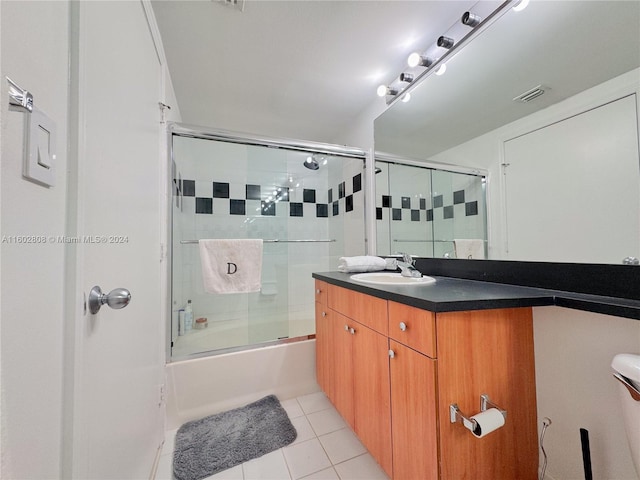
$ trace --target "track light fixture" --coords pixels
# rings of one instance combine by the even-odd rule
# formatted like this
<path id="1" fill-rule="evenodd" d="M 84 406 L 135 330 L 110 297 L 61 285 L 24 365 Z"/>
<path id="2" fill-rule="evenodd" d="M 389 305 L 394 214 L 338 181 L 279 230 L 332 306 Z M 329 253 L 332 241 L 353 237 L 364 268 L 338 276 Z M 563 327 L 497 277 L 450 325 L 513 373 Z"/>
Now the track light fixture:
<path id="1" fill-rule="evenodd" d="M 398 90 L 392 88 L 386 85 L 380 85 L 377 89 L 377 95 L 381 97 L 383 97 L 387 95 L 394 96 L 398 94 Z"/>
<path id="2" fill-rule="evenodd" d="M 405 82 L 410 83 L 414 80 L 414 78 L 413 74 L 405 72 L 404 72 L 400 74 L 399 78 L 401 82 Z"/>
<path id="3" fill-rule="evenodd" d="M 410 54 L 407 61 L 409 67 L 413 67 L 420 66 L 429 68 L 433 64 L 433 60 L 425 56 L 421 56 L 419 53 L 415 52 Z"/>
<path id="4" fill-rule="evenodd" d="M 440 36 L 437 41 L 437 46 L 443 48 L 448 49 L 452 48 L 455 42 L 452 38 L 445 36 Z"/>
<path id="5" fill-rule="evenodd" d="M 399 74 L 394 80 L 385 85 L 380 85 L 377 90 L 378 97 L 386 97 L 387 106 L 399 100 L 408 100 L 409 94 L 422 80 L 433 73 L 440 75 L 445 71 L 446 65 L 460 49 L 509 9 L 521 10 L 528 4 L 529 0 L 506 0 L 496 7 L 496 2 L 488 2 L 480 0 L 466 12 L 426 50 L 411 53 L 407 59 L 408 69 Z"/>
<path id="6" fill-rule="evenodd" d="M 482 20 L 483 19 L 479 16 L 468 11 L 463 14 L 461 21 L 463 24 L 473 28 L 474 27 L 478 26 Z"/>

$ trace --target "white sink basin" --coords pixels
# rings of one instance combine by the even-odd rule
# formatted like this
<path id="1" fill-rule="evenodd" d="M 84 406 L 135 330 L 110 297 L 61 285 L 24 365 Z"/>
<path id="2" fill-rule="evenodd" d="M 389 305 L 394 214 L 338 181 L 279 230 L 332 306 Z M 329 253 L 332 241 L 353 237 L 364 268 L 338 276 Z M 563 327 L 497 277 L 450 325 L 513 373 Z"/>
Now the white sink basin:
<path id="1" fill-rule="evenodd" d="M 428 276 L 424 276 L 420 278 L 406 277 L 402 276 L 400 273 L 384 272 L 373 272 L 369 273 L 363 273 L 352 275 L 351 279 L 364 283 L 368 283 L 374 285 L 390 285 L 394 286 L 403 285 L 413 286 L 422 285 L 428 285 L 437 282 L 434 278 Z"/>

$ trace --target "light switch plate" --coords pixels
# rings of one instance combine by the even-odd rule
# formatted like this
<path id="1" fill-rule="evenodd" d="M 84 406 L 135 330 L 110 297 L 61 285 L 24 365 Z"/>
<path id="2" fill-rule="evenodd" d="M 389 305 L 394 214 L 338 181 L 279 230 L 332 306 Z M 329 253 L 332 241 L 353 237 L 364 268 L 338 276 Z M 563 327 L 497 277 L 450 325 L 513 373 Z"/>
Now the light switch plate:
<path id="1" fill-rule="evenodd" d="M 43 112 L 35 107 L 33 107 L 33 111 L 29 114 L 25 114 L 25 153 L 23 175 L 27 178 L 33 181 L 46 186 L 54 186 L 55 182 L 56 160 L 56 123 Z"/>

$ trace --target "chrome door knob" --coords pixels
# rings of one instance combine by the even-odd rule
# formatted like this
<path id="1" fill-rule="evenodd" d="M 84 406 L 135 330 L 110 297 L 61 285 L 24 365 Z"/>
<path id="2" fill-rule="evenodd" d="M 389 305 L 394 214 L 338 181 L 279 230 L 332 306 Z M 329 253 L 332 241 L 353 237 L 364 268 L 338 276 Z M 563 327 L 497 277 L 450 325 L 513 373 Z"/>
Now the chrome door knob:
<path id="1" fill-rule="evenodd" d="M 404 332 L 405 330 L 406 332 L 407 326 L 404 322 L 400 322 L 399 325 L 400 330 Z"/>
<path id="2" fill-rule="evenodd" d="M 390 349 L 388 352 L 388 356 L 393 359 L 395 357 L 395 353 L 394 351 Z"/>
<path id="3" fill-rule="evenodd" d="M 121 288 L 112 289 L 108 294 L 104 294 L 99 286 L 94 286 L 91 290 L 89 295 L 88 302 L 89 310 L 91 314 L 96 314 L 100 310 L 101 306 L 105 304 L 114 309 L 121 309 L 125 307 L 130 303 L 131 298 L 131 294 L 127 289 Z"/>

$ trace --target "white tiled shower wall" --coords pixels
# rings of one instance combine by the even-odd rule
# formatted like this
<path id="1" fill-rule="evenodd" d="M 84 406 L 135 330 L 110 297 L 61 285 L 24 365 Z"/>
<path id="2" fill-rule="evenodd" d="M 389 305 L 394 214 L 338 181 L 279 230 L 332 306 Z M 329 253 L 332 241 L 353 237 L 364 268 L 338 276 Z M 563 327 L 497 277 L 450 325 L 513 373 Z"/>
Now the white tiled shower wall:
<path id="1" fill-rule="evenodd" d="M 478 176 L 406 165 L 394 164 L 378 161 L 375 165 L 382 170 L 376 176 L 376 207 L 382 211 L 382 219 L 376 220 L 378 254 L 390 254 L 404 252 L 423 257 L 442 257 L 448 253 L 453 259 L 455 255 L 453 239 L 486 239 L 485 195 L 482 177 Z M 399 209 L 403 206 L 401 201 L 403 197 L 410 199 L 411 210 L 419 210 L 420 221 L 412 221 L 410 209 L 402 208 L 402 220 L 392 220 L 392 208 Z M 466 215 L 464 202 L 454 204 L 454 192 L 464 191 L 466 202 L 476 201 L 478 214 L 474 215 Z M 435 196 L 442 196 L 443 206 L 453 206 L 453 218 L 444 218 L 444 209 L 440 207 L 434 208 L 434 200 Z M 391 196 L 391 208 L 383 206 L 383 196 Z M 433 209 L 433 221 L 427 221 L 427 213 L 428 209 Z M 420 209 L 421 200 L 427 209 Z"/>
<path id="2" fill-rule="evenodd" d="M 441 258 L 448 252 L 452 257 L 456 257 L 453 243 L 449 240 L 460 239 L 481 239 L 486 240 L 485 199 L 482 177 L 471 175 L 442 171 L 433 171 L 432 182 L 433 196 L 443 195 L 443 205 L 453 206 L 453 219 L 444 219 L 442 215 L 443 209 L 434 209 L 434 231 L 437 232 L 436 239 L 441 240 L 447 240 L 447 242 L 438 242 L 434 244 L 434 257 Z M 455 204 L 453 196 L 455 192 L 464 191 L 466 202 L 477 201 L 477 215 L 467 215 L 465 211 L 465 202 Z"/>
<path id="3" fill-rule="evenodd" d="M 314 333 L 314 301 L 312 272 L 335 270 L 338 256 L 364 254 L 364 188 L 354 193 L 353 177 L 362 173 L 363 160 L 325 156 L 327 164 L 314 171 L 303 166 L 308 153 L 185 137 L 174 137 L 175 178 L 179 180 L 195 180 L 195 196 L 178 195 L 173 201 L 173 319 L 176 324 L 177 310 L 192 300 L 195 318 L 203 316 L 208 318 L 210 334 L 216 328 L 217 345 L 193 347 L 198 351 L 264 342 L 283 337 L 295 337 Z M 203 238 L 336 239 L 330 243 L 263 243 L 262 292 L 249 294 L 213 295 L 203 291 L 198 245 L 180 244 L 180 240 L 197 240 Z M 260 185 L 262 198 L 268 194 L 267 188 L 289 187 L 288 200 L 277 203 L 275 215 L 261 215 L 261 201 L 246 199 L 246 215 L 229 215 L 229 198 L 212 198 L 212 215 L 196 213 L 196 197 L 211 198 L 214 181 L 228 183 L 230 199 L 245 199 L 245 185 Z M 353 211 L 345 212 L 345 198 L 338 198 L 338 184 L 345 181 L 345 193 L 353 196 Z M 302 203 L 302 216 L 290 216 L 290 205 L 294 202 Z M 317 217 L 316 204 L 328 204 L 327 217 Z M 333 215 L 333 205 L 328 203 L 329 188 L 338 204 L 339 215 Z M 304 189 L 315 191 L 315 202 L 304 202 Z M 228 344 L 220 345 L 222 331 L 233 332 Z"/>

